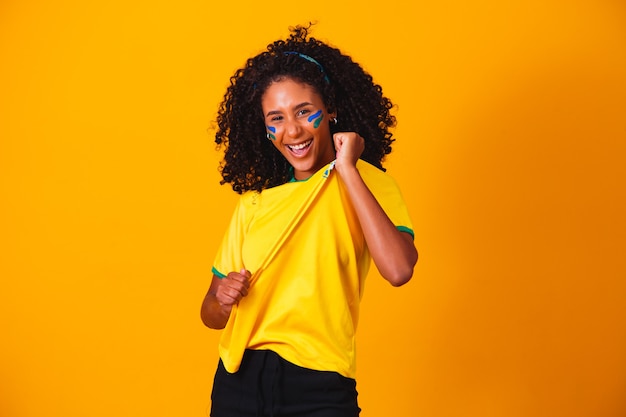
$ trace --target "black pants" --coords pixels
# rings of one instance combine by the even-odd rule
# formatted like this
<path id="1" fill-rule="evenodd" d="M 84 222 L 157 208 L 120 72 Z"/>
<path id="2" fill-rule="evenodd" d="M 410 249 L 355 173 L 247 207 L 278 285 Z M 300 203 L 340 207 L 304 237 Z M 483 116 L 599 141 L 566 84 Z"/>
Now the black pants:
<path id="1" fill-rule="evenodd" d="M 239 371 L 233 374 L 227 373 L 220 359 L 215 376 L 212 395 L 211 417 L 358 417 L 360 410 L 357 403 L 356 381 L 334 372 L 318 371 L 300 367 L 285 360 L 272 351 L 264 350 L 246 350 Z"/>

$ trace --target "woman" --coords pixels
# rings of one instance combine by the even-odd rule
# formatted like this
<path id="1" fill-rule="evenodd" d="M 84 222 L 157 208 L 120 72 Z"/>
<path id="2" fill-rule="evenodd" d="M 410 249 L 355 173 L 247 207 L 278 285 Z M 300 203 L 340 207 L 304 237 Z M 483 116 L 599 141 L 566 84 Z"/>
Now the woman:
<path id="1" fill-rule="evenodd" d="M 224 183 L 229 183 L 241 196 L 215 259 L 211 284 L 202 305 L 201 318 L 209 328 L 224 329 L 219 343 L 220 358 L 212 392 L 212 416 L 357 416 L 359 412 L 355 379 L 355 334 L 365 279 L 372 259 L 381 275 L 395 287 L 410 281 L 417 258 L 410 218 L 397 185 L 382 169 L 382 160 L 391 150 L 392 136 L 388 129 L 395 126 L 391 101 L 382 95 L 382 90 L 360 66 L 337 49 L 308 36 L 308 27 L 295 27 L 289 39 L 274 42 L 234 74 L 218 113 L 216 143 L 226 148 L 221 170 Z"/>

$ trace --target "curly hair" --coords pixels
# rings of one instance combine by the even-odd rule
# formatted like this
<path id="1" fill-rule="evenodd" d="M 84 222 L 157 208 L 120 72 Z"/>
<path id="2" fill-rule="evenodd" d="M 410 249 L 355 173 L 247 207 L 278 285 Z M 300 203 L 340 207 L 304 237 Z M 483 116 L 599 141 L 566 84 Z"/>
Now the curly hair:
<path id="1" fill-rule="evenodd" d="M 230 84 L 219 107 L 215 140 L 218 149 L 225 146 L 224 158 L 220 164 L 221 184 L 229 183 L 235 192 L 258 191 L 285 183 L 290 179 L 290 165 L 270 141 L 266 139 L 266 130 L 261 103 L 264 92 L 274 82 L 289 78 L 312 86 L 320 95 L 329 112 L 337 112 L 339 122 L 335 125 L 331 124 L 331 133 L 350 131 L 356 132 L 364 138 L 365 148 L 360 158 L 381 169 L 385 156 L 391 152 L 393 139 L 389 129 L 396 125 L 396 118 L 390 113 L 393 103 L 383 95 L 381 86 L 373 82 L 373 78 L 357 63 L 338 49 L 309 36 L 310 25 L 290 28 L 291 35 L 285 40 L 278 40 L 268 45 L 266 50 L 248 60 L 243 68 L 238 69 L 230 79 Z M 318 63 L 302 58 L 300 54 L 311 57 Z"/>

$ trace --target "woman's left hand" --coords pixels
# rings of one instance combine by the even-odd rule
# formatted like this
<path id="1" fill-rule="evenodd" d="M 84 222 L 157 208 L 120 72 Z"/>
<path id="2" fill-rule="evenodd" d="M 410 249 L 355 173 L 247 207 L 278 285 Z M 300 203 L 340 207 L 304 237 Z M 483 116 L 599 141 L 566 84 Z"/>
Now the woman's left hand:
<path id="1" fill-rule="evenodd" d="M 333 139 L 336 152 L 336 157 L 335 168 L 341 171 L 342 168 L 347 167 L 355 167 L 357 162 L 361 155 L 365 147 L 364 140 L 357 132 L 338 132 L 333 135 Z"/>

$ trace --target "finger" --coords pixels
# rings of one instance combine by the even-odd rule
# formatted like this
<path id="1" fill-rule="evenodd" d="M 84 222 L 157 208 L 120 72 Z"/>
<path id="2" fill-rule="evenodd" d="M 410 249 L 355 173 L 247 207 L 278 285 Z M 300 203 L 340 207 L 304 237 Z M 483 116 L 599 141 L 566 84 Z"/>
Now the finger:
<path id="1" fill-rule="evenodd" d="M 216 294 L 216 299 L 220 305 L 225 306 L 230 306 L 236 303 L 238 301 L 237 300 L 229 295 L 226 290 L 221 290 L 223 291 L 218 291 Z"/>
<path id="2" fill-rule="evenodd" d="M 247 295 L 247 291 L 249 287 L 249 283 L 248 283 L 247 279 L 243 280 L 233 279 L 228 279 L 230 280 L 225 280 L 223 283 L 224 288 L 232 290 L 238 293 L 243 293 L 241 294 Z"/>
<path id="3" fill-rule="evenodd" d="M 249 285 L 249 281 L 251 277 L 251 272 L 245 269 L 241 269 L 240 274 L 241 275 L 244 277 L 244 281 L 245 281 L 247 285 Z"/>
<path id="4" fill-rule="evenodd" d="M 245 296 L 248 294 L 248 289 L 250 285 L 248 278 L 238 273 L 232 272 L 222 281 L 222 285 L 226 288 L 231 289 Z M 233 298 L 237 296 L 236 294 L 232 294 Z"/>
<path id="5" fill-rule="evenodd" d="M 232 286 L 228 287 L 225 291 L 227 295 L 236 301 L 239 301 L 242 297 L 247 295 L 247 289 L 241 285 L 237 285 L 239 286 Z"/>
<path id="6" fill-rule="evenodd" d="M 248 295 L 248 287 L 247 282 L 245 285 L 243 284 L 237 287 L 233 288 L 238 294 L 237 295 L 238 299 Z"/>
<path id="7" fill-rule="evenodd" d="M 233 280 L 233 283 L 237 282 L 237 288 L 248 289 L 250 285 L 249 277 L 248 276 L 239 274 L 236 280 Z"/>
<path id="8" fill-rule="evenodd" d="M 333 139 L 335 146 L 336 150 L 339 151 L 343 144 L 344 138 L 343 134 L 341 133 L 336 133 L 333 135 Z"/>
<path id="9" fill-rule="evenodd" d="M 229 280 L 244 283 L 247 285 L 249 276 L 250 275 L 248 271 L 245 271 L 245 275 L 240 272 L 231 272 L 225 277 Z"/>
<path id="10" fill-rule="evenodd" d="M 216 298 L 221 305 L 232 305 L 237 303 L 244 295 L 241 291 L 231 287 L 224 287 L 220 288 L 216 294 Z"/>

